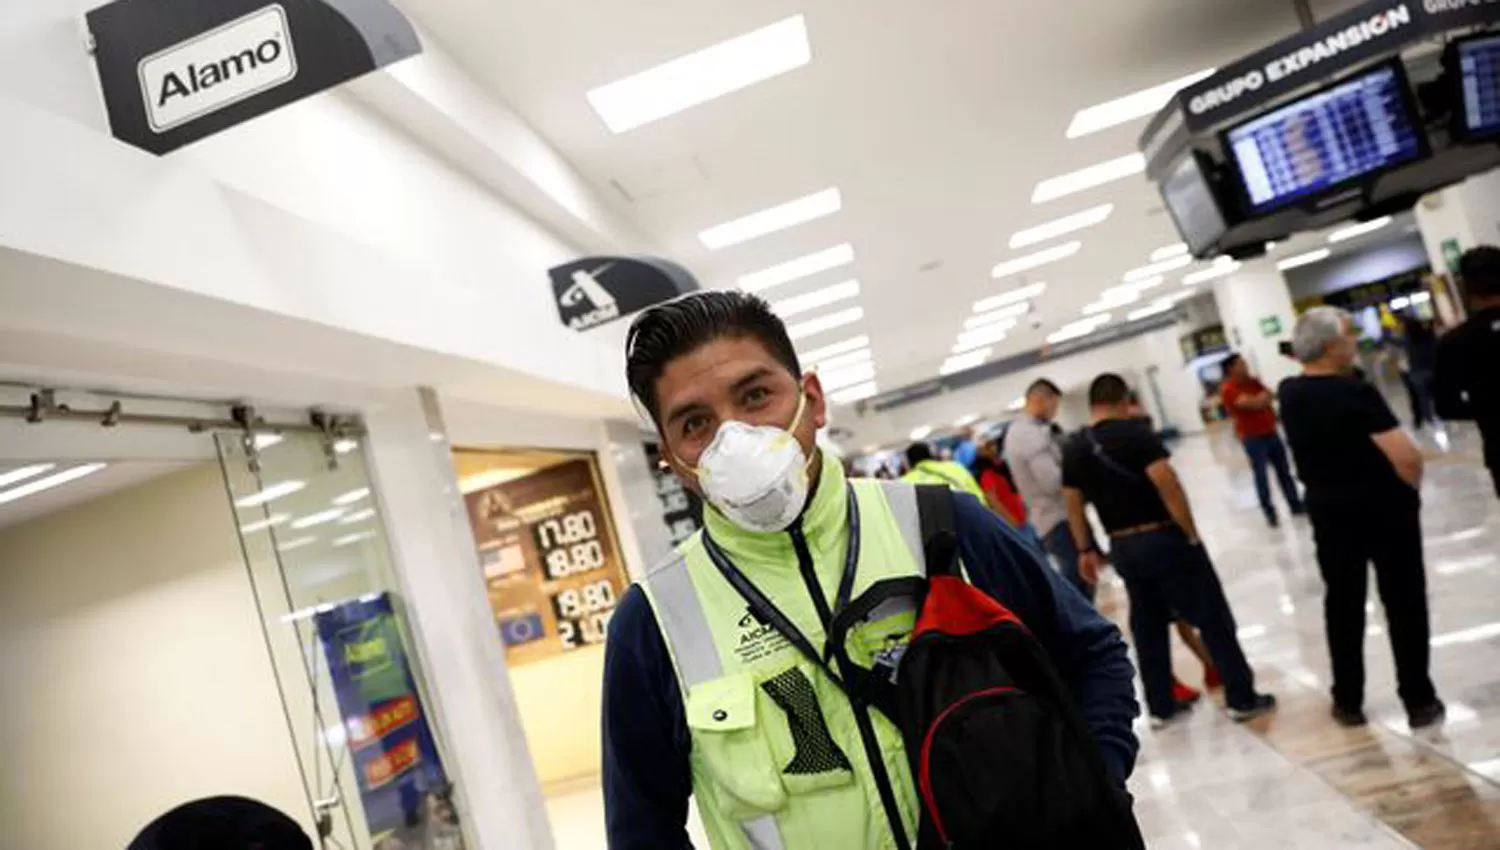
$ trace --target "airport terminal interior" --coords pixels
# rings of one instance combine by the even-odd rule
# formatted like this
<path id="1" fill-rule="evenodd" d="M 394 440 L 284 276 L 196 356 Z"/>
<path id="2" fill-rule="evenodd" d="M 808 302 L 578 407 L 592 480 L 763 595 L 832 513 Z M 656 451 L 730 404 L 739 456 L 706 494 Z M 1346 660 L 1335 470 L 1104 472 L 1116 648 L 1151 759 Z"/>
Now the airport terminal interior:
<path id="1" fill-rule="evenodd" d="M 1092 618 L 1048 532 L 1071 533 L 1015 473 L 1005 442 L 1056 390 L 1055 445 L 1092 446 L 1096 377 L 1123 378 L 1135 427 L 1167 449 L 1233 616 L 1233 632 L 1273 709 L 1243 716 L 1187 645 L 1172 638 L 1172 667 L 1192 706 L 1153 718 L 1135 671 L 1137 759 L 1126 785 L 1146 848 L 1500 849 L 1500 152 L 1500 3 L 1481 0 L 775 1 L 8 0 L 0 5 L 0 751 L 0 850 L 667 850 L 644 833 L 605 742 L 604 720 L 665 698 L 607 683 L 608 660 L 660 651 L 694 748 L 686 841 L 723 850 L 1009 848 L 1003 836 L 948 843 L 923 761 L 909 800 L 931 842 L 900 834 L 866 707 L 810 663 L 819 691 L 865 725 L 845 727 L 868 812 L 838 788 L 771 771 L 775 802 L 736 797 L 711 760 L 730 751 L 736 770 L 813 732 L 769 687 L 786 671 L 744 661 L 751 720 L 703 708 L 735 677 L 694 681 L 671 619 L 660 626 L 672 649 L 611 628 L 650 585 L 650 609 L 709 527 L 736 527 L 692 458 L 626 385 L 628 329 L 645 312 L 710 291 L 753 295 L 775 315 L 826 404 L 826 422 L 800 451 L 853 479 L 898 479 L 925 466 L 968 476 L 1026 559 Z M 1308 456 L 1277 389 L 1326 367 L 1339 351 L 1339 380 L 1381 426 L 1353 432 L 1332 453 L 1378 464 L 1386 481 L 1418 465 L 1422 594 L 1385 599 L 1370 580 L 1364 610 L 1365 724 L 1336 718 L 1327 613 L 1328 456 Z M 1393 657 L 1414 604 L 1425 610 L 1437 722 L 1401 702 Z M 1091 603 L 1136 653 L 1131 594 L 1116 556 Z M 1385 534 L 1388 490 L 1339 496 L 1360 540 Z M 1187 533 L 1170 506 L 1161 520 L 1121 531 L 1094 509 L 1081 518 L 1107 552 L 1135 534 Z M 1290 444 L 1292 489 L 1308 496 L 1311 518 L 1264 480 L 1264 440 Z M 747 596 L 737 628 L 798 657 Z M 703 599 L 738 588 L 707 571 L 672 580 Z M 1323 407 L 1312 430 L 1358 429 L 1353 408 Z M 1082 485 L 1067 472 L 1047 490 L 1057 506 Z M 1246 374 L 1271 395 L 1245 408 Z M 231 834 L 253 820 L 261 845 Z"/>

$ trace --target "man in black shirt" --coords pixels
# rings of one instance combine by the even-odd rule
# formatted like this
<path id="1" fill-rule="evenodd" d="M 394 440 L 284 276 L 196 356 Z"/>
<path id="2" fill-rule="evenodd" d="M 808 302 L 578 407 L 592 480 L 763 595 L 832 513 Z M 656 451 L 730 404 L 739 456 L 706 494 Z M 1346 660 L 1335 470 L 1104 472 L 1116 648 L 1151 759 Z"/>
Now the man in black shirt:
<path id="1" fill-rule="evenodd" d="M 1333 674 L 1333 717 L 1344 726 L 1357 726 L 1367 722 L 1362 710 L 1364 682 L 1363 651 L 1368 564 L 1373 562 L 1395 662 L 1399 692 L 1413 729 L 1440 722 L 1445 712 L 1429 677 L 1430 635 L 1420 523 L 1419 488 L 1424 464 L 1415 443 L 1401 430 L 1389 406 L 1374 386 L 1351 376 L 1358 345 L 1349 315 L 1334 307 L 1316 307 L 1298 319 L 1293 344 L 1305 374 L 1285 380 L 1279 390 L 1283 423 L 1305 490 L 1325 591 L 1325 626 Z"/>
<path id="2" fill-rule="evenodd" d="M 1494 480 L 1497 496 L 1500 496 L 1500 248 L 1485 246 L 1470 250 L 1461 259 L 1460 270 L 1473 312 L 1468 320 L 1441 338 L 1438 345 L 1433 390 L 1438 417 L 1447 420 L 1474 420 L 1478 424 L 1484 447 L 1485 461 Z"/>
<path id="3" fill-rule="evenodd" d="M 1274 708 L 1275 698 L 1255 692 L 1254 677 L 1238 641 L 1235 622 L 1217 575 L 1199 537 L 1184 490 L 1169 460 L 1170 454 L 1152 431 L 1149 421 L 1130 415 L 1130 389 L 1119 375 L 1100 374 L 1089 388 L 1092 425 L 1072 437 L 1063 448 L 1062 479 L 1070 528 L 1080 553 L 1080 571 L 1093 584 L 1104 561 L 1089 534 L 1084 504 L 1093 502 L 1112 541 L 1111 552 L 1114 566 L 1124 580 L 1130 600 L 1131 626 L 1148 707 L 1155 723 L 1168 722 L 1185 707 L 1174 701 L 1168 628 L 1173 619 L 1180 618 L 1198 628 L 1224 684 L 1230 715 L 1237 721 L 1249 720 Z"/>

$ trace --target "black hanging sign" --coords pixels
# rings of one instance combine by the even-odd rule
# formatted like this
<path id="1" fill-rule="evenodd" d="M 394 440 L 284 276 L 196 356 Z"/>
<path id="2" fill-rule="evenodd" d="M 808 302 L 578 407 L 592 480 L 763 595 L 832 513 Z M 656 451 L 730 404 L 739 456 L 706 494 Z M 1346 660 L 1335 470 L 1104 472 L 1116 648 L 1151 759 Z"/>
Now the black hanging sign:
<path id="1" fill-rule="evenodd" d="M 1456 29 L 1500 20 L 1500 0 L 1371 0 L 1229 65 L 1203 81 L 1181 91 L 1177 97 L 1188 129 L 1198 133 L 1246 114 L 1301 87 L 1328 81 L 1342 72 L 1376 58 L 1394 55 L 1407 45 Z"/>
<path id="2" fill-rule="evenodd" d="M 150 0 L 117 0 L 86 15 L 113 135 L 122 141 L 160 155 L 422 51 L 412 24 L 387 0 Z"/>
<path id="3" fill-rule="evenodd" d="M 582 331 L 617 319 L 699 288 L 697 281 L 689 272 L 672 262 L 656 257 L 603 257 L 584 258 L 548 270 L 561 322 L 572 329 Z"/>

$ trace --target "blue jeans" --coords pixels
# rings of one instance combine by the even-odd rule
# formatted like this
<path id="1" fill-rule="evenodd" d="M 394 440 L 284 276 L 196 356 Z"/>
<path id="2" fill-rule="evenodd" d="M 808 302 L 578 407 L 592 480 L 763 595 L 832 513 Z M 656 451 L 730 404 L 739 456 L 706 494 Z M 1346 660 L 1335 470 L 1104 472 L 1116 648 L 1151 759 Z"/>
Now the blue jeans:
<path id="1" fill-rule="evenodd" d="M 1295 481 L 1292 475 L 1285 445 L 1278 434 L 1246 437 L 1243 442 L 1251 464 L 1257 495 L 1263 511 L 1269 520 L 1276 520 L 1277 512 L 1272 499 L 1267 466 L 1274 466 L 1280 487 L 1293 514 L 1302 514 L 1305 509 Z"/>
<path id="2" fill-rule="evenodd" d="M 1064 521 L 1058 524 L 1043 537 L 1042 542 L 1044 550 L 1058 561 L 1060 573 L 1067 581 L 1080 591 L 1091 604 L 1095 601 L 1096 587 L 1082 579 L 1079 569 L 1079 553 L 1073 540 L 1068 522 Z"/>
<path id="3" fill-rule="evenodd" d="M 1169 717 L 1176 713 L 1168 629 L 1173 620 L 1183 620 L 1197 628 L 1224 682 L 1227 703 L 1232 708 L 1252 707 L 1256 696 L 1253 675 L 1239 643 L 1235 621 L 1214 567 L 1202 545 L 1191 546 L 1182 532 L 1175 528 L 1139 533 L 1114 539 L 1111 549 L 1113 566 L 1124 580 L 1130 602 L 1130 624 L 1149 712 L 1156 717 Z"/>

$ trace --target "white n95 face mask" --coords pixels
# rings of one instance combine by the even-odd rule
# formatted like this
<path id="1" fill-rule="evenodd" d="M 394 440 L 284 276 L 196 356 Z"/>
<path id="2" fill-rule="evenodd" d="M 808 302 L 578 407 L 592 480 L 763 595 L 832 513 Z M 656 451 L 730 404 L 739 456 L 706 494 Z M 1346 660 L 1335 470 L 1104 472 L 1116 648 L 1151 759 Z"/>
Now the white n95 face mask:
<path id="1" fill-rule="evenodd" d="M 736 525 L 753 532 L 772 532 L 784 530 L 799 516 L 806 502 L 810 487 L 807 457 L 794 434 L 806 405 L 803 394 L 791 424 L 785 429 L 774 426 L 754 426 L 735 420 L 723 421 L 712 441 L 702 454 L 696 469 L 682 465 L 695 474 L 706 499 Z"/>

